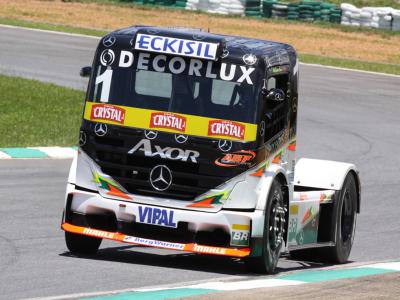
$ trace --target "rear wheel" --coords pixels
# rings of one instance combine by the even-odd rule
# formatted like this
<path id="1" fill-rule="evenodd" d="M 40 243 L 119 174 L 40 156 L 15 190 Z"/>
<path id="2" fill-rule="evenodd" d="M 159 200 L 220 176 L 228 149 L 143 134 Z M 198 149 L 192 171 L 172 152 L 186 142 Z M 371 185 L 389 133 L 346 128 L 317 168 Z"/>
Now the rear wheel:
<path id="1" fill-rule="evenodd" d="M 352 248 L 356 226 L 357 206 L 357 195 L 356 180 L 353 174 L 349 173 L 345 179 L 342 189 L 339 194 L 338 204 L 335 207 L 335 213 L 336 217 L 334 227 L 335 225 L 335 236 L 336 244 L 332 247 L 316 248 L 292 251 L 289 253 L 293 259 L 314 261 L 315 260 L 333 263 L 343 263 L 347 262 L 349 256 Z"/>
<path id="2" fill-rule="evenodd" d="M 349 256 L 352 248 L 355 233 L 357 212 L 357 192 L 355 176 L 350 172 L 346 178 L 341 191 L 340 200 L 336 208 L 336 245 L 326 249 L 326 259 L 336 263 L 343 263 L 347 262 Z"/>
<path id="3" fill-rule="evenodd" d="M 250 257 L 246 259 L 246 264 L 251 271 L 259 273 L 273 274 L 276 268 L 284 242 L 286 219 L 286 210 L 281 184 L 276 180 L 274 180 L 266 203 L 264 229 L 262 245 L 262 255 L 258 257 Z"/>
<path id="4" fill-rule="evenodd" d="M 78 254 L 83 254 L 87 255 L 96 254 L 99 248 L 102 241 L 102 239 L 88 236 L 81 235 L 65 231 L 65 238 L 66 244 L 71 253 Z"/>

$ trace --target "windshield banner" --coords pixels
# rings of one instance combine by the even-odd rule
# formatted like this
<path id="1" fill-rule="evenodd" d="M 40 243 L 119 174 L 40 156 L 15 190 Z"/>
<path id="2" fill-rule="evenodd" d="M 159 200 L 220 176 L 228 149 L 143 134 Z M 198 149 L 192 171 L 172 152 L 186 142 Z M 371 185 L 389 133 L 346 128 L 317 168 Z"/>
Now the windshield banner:
<path id="1" fill-rule="evenodd" d="M 144 109 L 124 106 L 120 106 L 90 102 L 86 102 L 84 116 L 85 120 L 109 124 L 167 132 L 176 133 L 227 140 L 233 140 L 247 142 L 255 141 L 257 133 L 257 125 L 253 124 L 234 121 L 209 118 L 205 117 Z"/>

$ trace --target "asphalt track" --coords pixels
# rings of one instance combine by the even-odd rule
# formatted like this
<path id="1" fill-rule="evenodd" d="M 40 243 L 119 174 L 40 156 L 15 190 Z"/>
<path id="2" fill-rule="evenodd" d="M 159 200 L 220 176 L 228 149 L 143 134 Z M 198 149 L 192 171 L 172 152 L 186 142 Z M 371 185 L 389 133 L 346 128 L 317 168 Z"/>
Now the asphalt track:
<path id="1" fill-rule="evenodd" d="M 229 277 L 237 278 L 256 275 L 248 274 L 242 264 L 230 259 L 184 254 L 175 255 L 169 252 L 111 243 L 104 243 L 99 255 L 93 258 L 79 258 L 71 256 L 64 245 L 63 233 L 59 228 L 69 160 L 2 160 L 0 167 L 0 299 L 15 299 L 112 290 Z M 358 221 L 355 243 L 350 258 L 353 262 L 375 261 L 400 258 L 400 210 L 398 201 L 400 178 L 400 158 L 398 154 L 400 147 L 400 78 L 388 76 L 302 65 L 300 69 L 301 78 L 298 135 L 298 156 L 353 162 L 359 167 L 362 181 L 362 206 Z M 87 83 L 77 75 L 81 66 L 90 65 L 97 39 L 19 29 L 0 27 L 0 73 L 22 76 L 82 89 Z M 299 263 L 284 258 L 279 266 L 281 273 L 304 267 L 318 267 L 318 264 Z"/>

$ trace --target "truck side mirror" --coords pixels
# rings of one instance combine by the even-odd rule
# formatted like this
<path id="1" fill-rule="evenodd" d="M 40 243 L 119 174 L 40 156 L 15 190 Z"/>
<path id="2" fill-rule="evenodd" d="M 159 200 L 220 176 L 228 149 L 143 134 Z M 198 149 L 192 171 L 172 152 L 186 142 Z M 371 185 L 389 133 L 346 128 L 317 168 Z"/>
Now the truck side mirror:
<path id="1" fill-rule="evenodd" d="M 91 75 L 92 67 L 90 66 L 86 66 L 82 68 L 81 68 L 80 72 L 80 76 L 83 77 L 89 77 Z"/>
<path id="2" fill-rule="evenodd" d="M 277 102 L 281 102 L 285 100 L 285 94 L 283 90 L 275 88 L 272 89 L 266 92 L 266 94 L 265 99 L 268 101 Z"/>

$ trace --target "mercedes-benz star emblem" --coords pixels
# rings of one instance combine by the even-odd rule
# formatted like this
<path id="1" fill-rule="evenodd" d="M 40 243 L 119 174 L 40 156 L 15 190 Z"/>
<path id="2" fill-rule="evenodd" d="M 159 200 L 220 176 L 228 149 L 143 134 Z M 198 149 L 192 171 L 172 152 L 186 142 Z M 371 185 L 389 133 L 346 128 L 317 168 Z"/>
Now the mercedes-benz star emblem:
<path id="1" fill-rule="evenodd" d="M 95 126 L 95 127 L 94 131 L 97 136 L 101 137 L 106 135 L 107 133 L 107 125 L 102 123 L 97 123 Z"/>
<path id="2" fill-rule="evenodd" d="M 152 169 L 150 173 L 150 182 L 153 188 L 156 190 L 160 191 L 164 191 L 168 189 L 172 183 L 172 175 L 171 171 L 167 166 L 163 165 L 158 165 Z"/>
<path id="3" fill-rule="evenodd" d="M 223 51 L 221 57 L 222 58 L 227 58 L 225 57 L 229 56 L 229 50 L 227 48 L 223 49 Z"/>
<path id="4" fill-rule="evenodd" d="M 221 151 L 226 152 L 230 151 L 232 148 L 232 141 L 226 140 L 221 140 L 218 142 L 218 146 Z"/>
<path id="5" fill-rule="evenodd" d="M 103 39 L 103 44 L 105 47 L 109 47 L 113 45 L 115 43 L 116 39 L 114 36 L 108 36 Z"/>
<path id="6" fill-rule="evenodd" d="M 205 36 L 204 34 L 198 34 L 200 33 L 196 34 L 193 34 L 193 39 L 198 40 L 202 40 L 206 37 Z"/>
<path id="7" fill-rule="evenodd" d="M 80 131 L 79 140 L 79 146 L 84 146 L 86 143 L 87 138 L 86 137 L 86 133 L 84 131 Z"/>
<path id="8" fill-rule="evenodd" d="M 187 135 L 179 134 L 175 134 L 175 138 L 176 142 L 181 143 L 181 144 L 186 142 L 188 140 L 188 136 Z"/>
<path id="9" fill-rule="evenodd" d="M 257 61 L 257 57 L 253 54 L 245 54 L 243 57 L 243 61 L 248 65 L 254 65 Z"/>
<path id="10" fill-rule="evenodd" d="M 158 132 L 157 131 L 147 130 L 146 129 L 145 134 L 144 132 L 146 138 L 150 140 L 152 140 L 156 138 L 158 134 Z"/>

